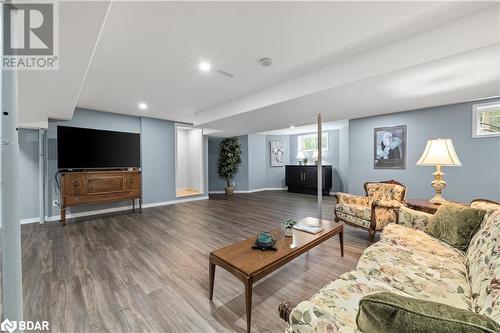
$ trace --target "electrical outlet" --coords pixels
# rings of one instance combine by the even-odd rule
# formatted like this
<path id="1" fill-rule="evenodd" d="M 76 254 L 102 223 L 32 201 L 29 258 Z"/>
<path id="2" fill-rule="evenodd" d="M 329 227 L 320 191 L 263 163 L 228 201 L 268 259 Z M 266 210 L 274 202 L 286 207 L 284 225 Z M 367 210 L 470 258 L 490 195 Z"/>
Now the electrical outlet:
<path id="1" fill-rule="evenodd" d="M 58 207 L 59 205 L 58 200 L 53 200 L 52 203 L 52 207 Z"/>

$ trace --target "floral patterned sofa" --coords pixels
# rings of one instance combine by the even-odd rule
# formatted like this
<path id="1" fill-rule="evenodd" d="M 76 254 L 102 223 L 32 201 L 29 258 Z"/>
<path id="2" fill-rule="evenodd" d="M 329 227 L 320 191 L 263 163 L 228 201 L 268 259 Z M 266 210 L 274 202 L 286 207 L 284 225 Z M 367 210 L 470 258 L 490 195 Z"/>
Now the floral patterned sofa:
<path id="1" fill-rule="evenodd" d="M 309 300 L 303 301 L 296 306 L 289 302 L 282 303 L 279 308 L 280 317 L 287 321 L 289 325 L 286 332 L 309 333 L 309 332 L 348 333 L 359 332 L 356 325 L 356 317 L 360 299 L 367 294 L 385 291 L 446 304 L 457 308 L 466 309 L 485 315 L 500 323 L 500 204 L 481 199 L 472 201 L 471 206 L 489 210 L 484 218 L 479 231 L 475 234 L 465 252 L 460 251 L 422 231 L 432 215 L 402 207 L 399 213 L 399 224 L 388 224 L 381 235 L 381 240 L 367 248 L 363 253 L 355 270 L 343 274 L 324 287 Z"/>
<path id="2" fill-rule="evenodd" d="M 406 188 L 403 184 L 393 180 L 378 182 L 368 182 L 363 185 L 367 196 L 360 196 L 339 192 L 334 194 L 337 202 L 335 208 L 335 221 L 341 220 L 346 223 L 352 226 L 367 229 L 369 234 L 369 239 L 373 242 L 376 231 L 381 231 L 387 224 L 397 222 L 397 209 L 402 205 L 405 198 Z"/>

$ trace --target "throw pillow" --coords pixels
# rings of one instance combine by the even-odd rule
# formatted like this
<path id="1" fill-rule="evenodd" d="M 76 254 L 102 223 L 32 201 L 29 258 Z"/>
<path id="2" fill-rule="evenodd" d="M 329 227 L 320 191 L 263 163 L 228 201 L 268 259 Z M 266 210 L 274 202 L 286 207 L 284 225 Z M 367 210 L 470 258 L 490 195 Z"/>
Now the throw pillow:
<path id="1" fill-rule="evenodd" d="M 361 299 L 359 305 L 359 309 L 356 320 L 358 328 L 364 333 L 399 333 L 403 332 L 408 333 L 431 333 L 435 332 L 446 333 L 496 333 L 500 332 L 500 325 L 492 319 L 488 317 L 468 310 L 460 309 L 444 304 L 403 296 L 388 292 L 382 292 L 366 296 Z"/>
<path id="2" fill-rule="evenodd" d="M 443 203 L 436 212 L 430 219 L 425 231 L 432 236 L 437 238 L 452 246 L 461 250 L 466 250 L 471 239 L 480 226 L 486 211 L 484 210 L 453 203 Z"/>

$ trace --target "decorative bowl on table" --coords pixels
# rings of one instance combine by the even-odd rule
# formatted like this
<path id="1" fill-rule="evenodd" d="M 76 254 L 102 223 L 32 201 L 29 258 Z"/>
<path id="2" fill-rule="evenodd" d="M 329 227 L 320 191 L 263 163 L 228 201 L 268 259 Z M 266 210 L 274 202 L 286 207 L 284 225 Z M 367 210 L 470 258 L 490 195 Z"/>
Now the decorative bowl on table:
<path id="1" fill-rule="evenodd" d="M 275 250 L 277 249 L 273 246 L 275 245 L 276 241 L 269 232 L 263 232 L 258 235 L 255 244 L 252 248 L 255 249 L 259 249 L 263 251 L 266 250 Z"/>

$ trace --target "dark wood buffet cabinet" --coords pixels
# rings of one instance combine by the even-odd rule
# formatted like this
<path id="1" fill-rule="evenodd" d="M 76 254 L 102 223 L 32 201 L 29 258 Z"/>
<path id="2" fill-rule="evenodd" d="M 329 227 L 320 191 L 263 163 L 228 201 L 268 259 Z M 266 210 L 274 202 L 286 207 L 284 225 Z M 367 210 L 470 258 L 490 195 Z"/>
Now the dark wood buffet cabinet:
<path id="1" fill-rule="evenodd" d="M 315 165 L 287 165 L 285 171 L 285 181 L 289 192 L 317 195 L 318 182 L 317 178 L 318 172 L 318 167 Z M 332 165 L 324 165 L 322 168 L 322 195 L 329 196 L 332 185 Z"/>
<path id="2" fill-rule="evenodd" d="M 139 199 L 139 211 L 142 207 L 141 182 L 141 170 L 107 170 L 105 171 L 61 172 L 61 196 L 60 200 L 61 216 L 61 224 L 65 226 L 65 215 L 67 207 L 76 205 L 98 203 L 128 200 L 132 200 L 133 208 L 135 211 L 135 200 Z"/>

